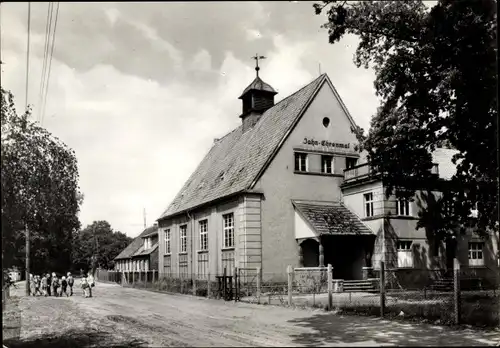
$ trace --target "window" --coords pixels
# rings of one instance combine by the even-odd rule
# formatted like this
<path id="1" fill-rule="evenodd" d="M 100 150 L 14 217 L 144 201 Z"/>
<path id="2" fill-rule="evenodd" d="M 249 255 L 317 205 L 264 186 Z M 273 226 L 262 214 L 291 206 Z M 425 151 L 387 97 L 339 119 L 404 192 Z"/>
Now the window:
<path id="1" fill-rule="evenodd" d="M 206 220 L 204 220 L 199 222 L 200 240 L 200 250 L 208 250 L 208 221 Z"/>
<path id="2" fill-rule="evenodd" d="M 398 267 L 401 268 L 411 268 L 413 267 L 413 263 L 412 242 L 410 241 L 398 241 L 398 246 L 397 250 L 398 258 Z"/>
<path id="3" fill-rule="evenodd" d="M 329 173 L 329 174 L 333 173 L 334 162 L 333 161 L 333 156 L 322 155 L 321 157 L 322 165 L 322 173 Z"/>
<path id="4" fill-rule="evenodd" d="M 234 215 L 235 214 L 231 213 L 229 214 L 223 215 L 224 227 L 224 248 L 230 248 L 234 247 Z"/>
<path id="5" fill-rule="evenodd" d="M 368 217 L 370 217 L 374 215 L 373 212 L 373 193 L 369 192 L 371 193 L 368 193 L 364 194 L 365 212 L 365 216 Z"/>
<path id="6" fill-rule="evenodd" d="M 182 225 L 184 226 L 180 226 L 180 253 L 184 253 L 187 252 L 187 225 Z"/>
<path id="7" fill-rule="evenodd" d="M 303 153 L 295 153 L 295 171 L 307 171 L 307 154 Z"/>
<path id="8" fill-rule="evenodd" d="M 396 215 L 405 216 L 410 216 L 410 205 L 408 200 L 401 199 L 396 201 Z"/>
<path id="9" fill-rule="evenodd" d="M 165 232 L 165 254 L 170 254 L 171 252 L 171 236 L 170 229 L 166 229 Z"/>
<path id="10" fill-rule="evenodd" d="M 357 163 L 358 159 L 356 158 L 347 157 L 345 158 L 346 164 L 346 169 L 349 169 L 357 165 Z"/>
<path id="11" fill-rule="evenodd" d="M 483 266 L 484 264 L 483 251 L 484 243 L 480 242 L 470 242 L 469 245 L 468 257 L 469 261 L 469 266 Z"/>
<path id="12" fill-rule="evenodd" d="M 144 249 L 146 249 L 146 250 L 151 248 L 151 240 L 148 236 L 148 238 L 145 238 L 144 241 Z"/>

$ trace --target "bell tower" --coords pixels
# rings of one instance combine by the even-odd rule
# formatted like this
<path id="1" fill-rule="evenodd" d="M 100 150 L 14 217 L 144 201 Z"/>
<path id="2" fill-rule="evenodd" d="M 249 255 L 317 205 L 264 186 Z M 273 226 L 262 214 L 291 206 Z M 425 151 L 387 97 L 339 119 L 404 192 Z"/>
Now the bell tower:
<path id="1" fill-rule="evenodd" d="M 256 55 L 252 58 L 256 60 L 256 65 L 255 69 L 256 73 L 256 77 L 248 87 L 243 92 L 239 99 L 242 99 L 242 113 L 239 118 L 242 118 L 243 132 L 244 132 L 253 127 L 258 121 L 263 113 L 274 105 L 274 97 L 277 93 L 271 86 L 263 81 L 259 76 L 259 60 L 265 59 L 267 57 Z"/>

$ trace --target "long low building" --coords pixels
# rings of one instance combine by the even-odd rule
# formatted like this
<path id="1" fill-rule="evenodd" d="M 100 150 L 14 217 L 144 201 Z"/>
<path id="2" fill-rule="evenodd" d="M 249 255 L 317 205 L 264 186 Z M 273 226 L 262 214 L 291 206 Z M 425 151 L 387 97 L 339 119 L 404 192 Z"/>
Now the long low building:
<path id="1" fill-rule="evenodd" d="M 158 227 L 155 223 L 155 225 L 147 228 L 137 237 L 114 259 L 115 265 L 115 270 L 128 272 L 133 271 L 150 271 L 154 270 L 158 271 L 158 261 L 159 257 L 158 250 Z"/>
<path id="2" fill-rule="evenodd" d="M 369 165 L 357 149 L 356 124 L 327 75 L 323 74 L 291 95 L 275 103 L 276 91 L 259 77 L 257 72 L 257 77 L 242 93 L 241 125 L 214 143 L 211 149 L 158 220 L 159 254 L 159 272 L 165 276 L 196 277 L 201 278 L 222 273 L 224 269 L 260 267 L 264 278 L 285 279 L 287 265 L 302 266 L 334 265 L 334 277 L 341 279 L 358 279 L 366 277 L 362 271 L 386 261 L 389 267 L 406 271 L 444 267 L 455 254 L 438 248 L 431 248 L 425 230 L 415 228 L 421 201 L 407 202 L 383 197 L 383 180 L 368 176 Z M 464 266 L 477 269 L 497 267 L 495 259 L 498 235 L 492 233 L 487 242 L 470 233 L 460 241 L 458 256 Z M 452 150 L 439 149 L 434 155 L 436 176 L 445 180 L 453 173 Z"/>

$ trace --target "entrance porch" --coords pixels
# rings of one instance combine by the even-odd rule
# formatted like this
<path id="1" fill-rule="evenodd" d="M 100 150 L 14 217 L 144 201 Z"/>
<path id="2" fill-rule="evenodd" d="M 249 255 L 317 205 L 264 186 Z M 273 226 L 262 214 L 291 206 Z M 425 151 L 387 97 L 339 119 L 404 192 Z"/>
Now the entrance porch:
<path id="1" fill-rule="evenodd" d="M 333 266 L 333 279 L 355 280 L 371 278 L 371 263 L 376 237 L 374 233 L 361 222 L 359 218 L 340 202 L 327 202 L 293 201 L 295 212 L 295 219 L 296 239 L 298 243 L 299 261 L 299 267 L 323 267 L 329 264 Z"/>
<path id="2" fill-rule="evenodd" d="M 370 277 L 369 271 L 372 267 L 371 262 L 375 240 L 375 235 L 347 236 L 338 235 L 328 236 L 329 235 L 314 239 L 304 239 L 298 241 L 299 246 L 299 267 L 323 267 L 331 263 L 333 270 L 333 279 L 353 280 L 366 279 Z"/>

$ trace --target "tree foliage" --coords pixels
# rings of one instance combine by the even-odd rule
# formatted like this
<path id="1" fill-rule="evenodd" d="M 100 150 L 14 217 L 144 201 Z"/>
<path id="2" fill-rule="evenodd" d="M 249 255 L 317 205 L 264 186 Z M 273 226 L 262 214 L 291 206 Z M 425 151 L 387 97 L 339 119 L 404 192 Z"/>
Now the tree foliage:
<path id="1" fill-rule="evenodd" d="M 78 211 L 83 198 L 79 190 L 77 162 L 74 152 L 57 138 L 30 120 L 30 109 L 19 116 L 16 112 L 13 95 L 2 88 L 1 121 L 1 182 L 2 260 L 4 268 L 17 266 L 24 269 L 25 257 L 25 242 L 24 231 L 26 226 L 31 232 L 31 266 L 34 272 L 51 271 L 59 271 L 70 265 L 71 243 L 72 233 L 79 228 Z"/>
<path id="2" fill-rule="evenodd" d="M 366 138 L 359 132 L 359 139 L 373 167 L 383 175 L 387 197 L 394 193 L 399 197 L 413 197 L 416 187 L 403 187 L 401 183 L 411 182 L 416 178 L 427 184 L 435 180 L 430 172 L 432 165 L 432 153 L 438 146 L 456 149 L 459 153 L 452 158 L 458 170 L 447 187 L 441 202 L 432 208 L 441 210 L 444 221 L 435 232 L 441 239 L 454 232 L 456 226 L 476 226 L 479 232 L 498 226 L 498 201 L 497 190 L 498 166 L 496 146 L 497 108 L 497 87 L 496 0 L 457 1 L 442 0 L 430 9 L 421 1 L 325 1 L 313 5 L 317 15 L 325 11 L 329 20 L 323 27 L 328 28 L 329 42 L 334 44 L 347 34 L 355 34 L 360 40 L 353 59 L 357 66 L 373 67 L 376 75 L 375 88 L 381 104 L 371 122 L 371 126 Z M 428 208 L 421 217 L 420 225 L 435 218 Z M 477 202 L 478 218 L 470 218 L 470 210 Z M 443 207 L 452 205 L 454 209 L 446 211 Z"/>
<path id="3" fill-rule="evenodd" d="M 110 224 L 106 221 L 95 221 L 82 230 L 75 232 L 73 236 L 73 251 L 72 256 L 74 268 L 77 270 L 82 269 L 86 271 L 90 270 L 94 271 L 96 267 L 100 267 L 106 269 L 112 268 L 114 264 L 113 259 L 124 249 L 131 243 L 133 239 L 118 231 L 113 231 Z"/>

